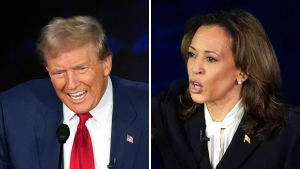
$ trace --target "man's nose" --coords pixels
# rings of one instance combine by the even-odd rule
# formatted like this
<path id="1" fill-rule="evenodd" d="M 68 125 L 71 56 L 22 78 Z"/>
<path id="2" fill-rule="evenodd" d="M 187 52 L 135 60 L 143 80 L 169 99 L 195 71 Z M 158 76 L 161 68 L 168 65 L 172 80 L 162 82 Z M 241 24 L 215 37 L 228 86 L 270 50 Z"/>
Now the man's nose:
<path id="1" fill-rule="evenodd" d="M 77 77 L 74 73 L 75 72 L 68 72 L 66 77 L 67 79 L 67 88 L 71 90 L 73 90 L 77 88 L 80 84 L 80 82 Z"/>

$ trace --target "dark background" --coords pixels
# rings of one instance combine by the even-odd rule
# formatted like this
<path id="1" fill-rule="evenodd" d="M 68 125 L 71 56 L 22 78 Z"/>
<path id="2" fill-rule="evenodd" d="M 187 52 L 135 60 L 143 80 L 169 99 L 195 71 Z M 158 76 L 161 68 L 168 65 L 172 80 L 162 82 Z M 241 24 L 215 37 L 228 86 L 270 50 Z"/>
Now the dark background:
<path id="1" fill-rule="evenodd" d="M 54 17 L 67 17 L 75 15 L 89 15 L 98 19 L 102 24 L 108 37 L 108 42 L 113 52 L 113 66 L 111 74 L 132 80 L 139 81 L 149 82 L 149 0 L 128 0 L 124 1 L 118 0 L 95 0 L 91 1 L 67 0 L 37 1 L 38 0 L 14 1 L 4 1 L 0 7 L 0 72 L 0 92 L 8 89 L 20 83 L 31 79 L 48 77 L 46 69 L 41 65 L 35 52 L 37 39 L 41 28 L 45 25 Z"/>
<path id="2" fill-rule="evenodd" d="M 264 27 L 272 43 L 279 60 L 283 82 L 281 92 L 285 101 L 293 105 L 300 106 L 300 36 L 300 1 L 292 0 L 204 0 L 152 0 L 151 3 L 151 95 L 153 96 L 167 89 L 171 81 L 176 80 L 188 80 L 186 70 L 180 51 L 180 45 L 186 20 L 194 16 L 207 14 L 221 9 L 230 8 L 239 8 L 248 11 L 258 18 Z M 158 164 L 156 151 L 152 145 L 152 169 L 158 169 Z"/>
<path id="3" fill-rule="evenodd" d="M 151 11 L 152 9 L 151 18 L 151 79 L 152 95 L 155 95 L 162 91 L 166 90 L 170 82 L 177 79 L 187 79 L 186 69 L 183 61 L 181 57 L 180 48 L 181 41 L 186 20 L 191 17 L 198 15 L 202 15 L 226 8 L 239 8 L 248 11 L 258 18 L 264 27 L 270 39 L 277 54 L 280 64 L 283 82 L 282 87 L 282 94 L 285 100 L 291 104 L 300 106 L 300 50 L 300 1 L 292 0 L 253 0 L 249 1 L 243 0 L 211 0 L 207 1 L 191 0 L 175 0 L 171 1 L 163 0 L 151 0 Z"/>

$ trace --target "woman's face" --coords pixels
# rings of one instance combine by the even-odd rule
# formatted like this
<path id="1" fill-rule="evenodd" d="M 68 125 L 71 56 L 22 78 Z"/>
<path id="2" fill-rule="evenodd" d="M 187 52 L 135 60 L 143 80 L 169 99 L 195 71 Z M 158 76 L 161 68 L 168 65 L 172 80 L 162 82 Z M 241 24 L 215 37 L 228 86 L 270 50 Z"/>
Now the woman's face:
<path id="1" fill-rule="evenodd" d="M 199 27 L 194 36 L 188 51 L 188 59 L 187 66 L 189 78 L 189 90 L 192 98 L 194 102 L 199 103 L 204 103 L 225 104 L 231 101 L 238 101 L 240 98 L 241 89 L 241 85 L 237 85 L 237 80 L 243 81 L 240 70 L 236 68 L 234 61 L 234 57 L 231 49 L 232 45 L 232 39 L 221 27 L 213 25 L 214 26 L 203 26 Z"/>

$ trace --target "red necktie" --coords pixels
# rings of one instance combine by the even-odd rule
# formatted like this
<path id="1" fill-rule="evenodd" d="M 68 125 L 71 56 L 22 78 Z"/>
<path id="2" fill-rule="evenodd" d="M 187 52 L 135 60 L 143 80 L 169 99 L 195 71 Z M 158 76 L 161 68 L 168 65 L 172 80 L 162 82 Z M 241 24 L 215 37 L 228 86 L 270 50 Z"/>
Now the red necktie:
<path id="1" fill-rule="evenodd" d="M 70 169 L 94 169 L 94 160 L 93 153 L 92 144 L 89 132 L 85 124 L 85 122 L 93 116 L 89 113 L 86 113 L 82 114 L 77 114 L 78 117 L 79 115 L 80 121 L 78 125 L 74 140 L 72 149 L 70 165 Z"/>

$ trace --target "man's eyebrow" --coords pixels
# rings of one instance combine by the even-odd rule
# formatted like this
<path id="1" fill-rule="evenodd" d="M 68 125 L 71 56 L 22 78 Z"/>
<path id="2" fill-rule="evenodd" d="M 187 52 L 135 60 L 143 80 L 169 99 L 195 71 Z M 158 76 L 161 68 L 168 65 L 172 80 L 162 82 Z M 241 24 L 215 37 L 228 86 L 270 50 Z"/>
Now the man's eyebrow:
<path id="1" fill-rule="evenodd" d="M 82 67 L 89 65 L 85 63 L 84 63 L 77 65 L 71 68 L 74 69 L 78 69 Z"/>

